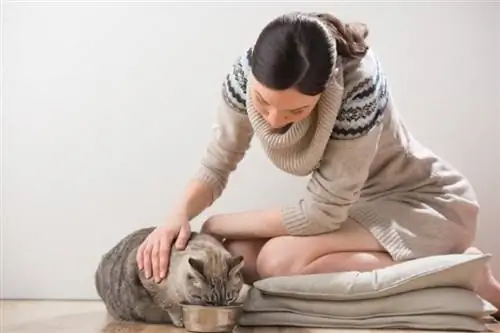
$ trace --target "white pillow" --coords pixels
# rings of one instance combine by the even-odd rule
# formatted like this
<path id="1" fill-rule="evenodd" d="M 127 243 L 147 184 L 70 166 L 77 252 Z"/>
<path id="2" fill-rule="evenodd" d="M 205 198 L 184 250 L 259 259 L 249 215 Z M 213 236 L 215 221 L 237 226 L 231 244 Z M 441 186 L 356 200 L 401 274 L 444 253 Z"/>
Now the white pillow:
<path id="1" fill-rule="evenodd" d="M 477 278 L 486 264 L 492 256 L 485 254 L 451 254 L 426 257 L 399 263 L 392 266 L 368 272 L 348 272 L 297 276 L 275 277 L 256 281 L 253 286 L 258 289 L 264 294 L 289 297 L 300 299 L 319 300 L 346 300 L 365 299 L 382 297 L 419 289 L 439 287 L 458 287 L 474 291 Z"/>

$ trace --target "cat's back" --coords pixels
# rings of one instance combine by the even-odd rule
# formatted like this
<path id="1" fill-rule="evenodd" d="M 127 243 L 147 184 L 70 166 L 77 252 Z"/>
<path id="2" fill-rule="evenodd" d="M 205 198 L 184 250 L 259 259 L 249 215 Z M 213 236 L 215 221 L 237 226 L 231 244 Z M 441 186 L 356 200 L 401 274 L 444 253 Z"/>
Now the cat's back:
<path id="1" fill-rule="evenodd" d="M 108 311 L 114 318 L 124 320 L 138 320 L 143 321 L 149 318 L 146 313 L 142 313 L 141 309 L 146 308 L 155 308 L 152 300 L 142 285 L 138 277 L 139 271 L 137 266 L 136 257 L 137 249 L 147 237 L 156 227 L 149 227 L 137 230 L 123 237 L 109 250 L 102 256 L 95 274 L 95 286 L 98 294 L 105 304 Z"/>
<path id="2" fill-rule="evenodd" d="M 125 260 L 124 254 L 129 254 L 137 249 L 147 237 L 147 236 L 156 228 L 152 227 L 145 228 L 139 229 L 127 235 L 118 241 L 109 251 L 104 254 L 102 258 L 102 263 L 110 260 L 115 260 L 118 258 Z"/>
<path id="3" fill-rule="evenodd" d="M 95 283 L 98 294 L 102 298 L 106 298 L 106 294 L 108 295 L 114 291 L 118 292 L 117 288 L 120 283 L 118 282 L 130 277 L 126 275 L 133 275 L 136 270 L 134 259 L 137 248 L 155 228 L 153 227 L 148 227 L 137 230 L 127 235 L 121 239 L 102 256 L 95 274 Z"/>

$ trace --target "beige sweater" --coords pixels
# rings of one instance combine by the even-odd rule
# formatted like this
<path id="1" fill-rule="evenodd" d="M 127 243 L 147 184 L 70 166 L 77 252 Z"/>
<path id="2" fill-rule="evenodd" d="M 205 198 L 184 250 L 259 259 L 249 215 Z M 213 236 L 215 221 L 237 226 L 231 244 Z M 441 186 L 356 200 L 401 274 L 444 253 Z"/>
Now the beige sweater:
<path id="1" fill-rule="evenodd" d="M 412 228 L 419 228 L 420 221 L 407 220 L 394 223 L 390 214 L 385 214 L 384 220 L 376 214 L 377 206 L 372 204 L 382 200 L 406 203 L 412 200 L 421 200 L 427 203 L 433 218 L 438 214 L 466 226 L 467 232 L 474 232 L 477 208 L 473 191 L 462 175 L 437 157 L 429 150 L 418 143 L 408 132 L 398 114 L 391 98 L 382 67 L 371 49 L 362 60 L 350 60 L 338 59 L 336 75 L 328 86 L 312 116 L 291 126 L 286 132 L 281 134 L 273 132 L 254 108 L 250 94 L 249 65 L 251 50 L 241 56 L 228 74 L 224 83 L 215 134 L 204 155 L 197 178 L 212 185 L 214 201 L 220 196 L 227 183 L 230 173 L 234 171 L 250 146 L 253 137 L 258 139 L 270 160 L 277 167 L 288 173 L 301 176 L 311 175 L 303 198 L 295 205 L 282 209 L 285 226 L 291 235 L 314 235 L 337 230 L 349 215 L 357 218 L 374 233 L 384 245 L 402 247 L 401 234 L 396 235 L 389 230 L 399 223 L 412 232 Z M 404 220 L 413 206 L 409 204 L 395 214 L 394 218 Z M 450 198 L 447 203 L 437 202 L 435 198 Z M 409 258 L 413 254 L 400 254 Z"/>

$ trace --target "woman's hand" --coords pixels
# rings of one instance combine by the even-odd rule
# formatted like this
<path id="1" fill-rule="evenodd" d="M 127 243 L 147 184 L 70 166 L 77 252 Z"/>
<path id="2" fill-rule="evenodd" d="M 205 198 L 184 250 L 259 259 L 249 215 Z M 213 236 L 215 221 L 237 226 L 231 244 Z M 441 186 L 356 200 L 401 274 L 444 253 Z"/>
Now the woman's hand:
<path id="1" fill-rule="evenodd" d="M 190 237 L 191 231 L 188 219 L 181 216 L 177 216 L 171 220 L 165 225 L 156 228 L 145 240 L 138 248 L 136 260 L 140 270 L 144 270 L 145 275 L 148 279 L 153 276 L 157 284 L 167 276 L 171 247 L 175 240 L 175 245 L 178 250 L 184 250 Z"/>

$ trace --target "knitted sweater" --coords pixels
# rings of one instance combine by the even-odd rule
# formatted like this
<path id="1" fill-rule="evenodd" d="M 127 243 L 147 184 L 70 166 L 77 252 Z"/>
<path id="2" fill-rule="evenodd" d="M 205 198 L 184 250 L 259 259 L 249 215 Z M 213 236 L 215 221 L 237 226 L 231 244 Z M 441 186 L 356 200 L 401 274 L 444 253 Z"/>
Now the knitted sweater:
<path id="1" fill-rule="evenodd" d="M 234 171 L 250 146 L 253 137 L 258 139 L 270 160 L 277 167 L 290 174 L 310 177 L 304 196 L 297 204 L 282 208 L 284 224 L 290 235 L 314 235 L 333 231 L 339 228 L 353 210 L 353 206 L 360 202 L 370 202 L 382 199 L 391 200 L 403 200 L 423 194 L 442 197 L 450 195 L 475 207 L 474 196 L 470 187 L 459 173 L 437 157 L 429 150 L 421 145 L 408 133 L 395 108 L 382 67 L 371 48 L 361 60 L 348 60 L 338 57 L 335 74 L 319 101 L 311 116 L 293 125 L 283 133 L 273 131 L 255 109 L 250 92 L 252 82 L 249 78 L 250 70 L 251 48 L 238 58 L 224 81 L 214 137 L 206 149 L 197 178 L 211 185 L 213 189 L 213 201 L 219 197 L 226 186 L 230 173 Z M 358 209 L 358 215 L 367 220 L 365 224 L 378 223 L 377 217 Z M 456 217 L 451 208 L 442 208 L 442 214 Z"/>

